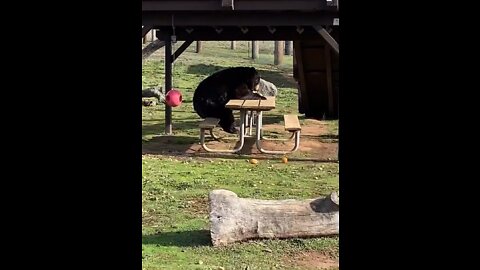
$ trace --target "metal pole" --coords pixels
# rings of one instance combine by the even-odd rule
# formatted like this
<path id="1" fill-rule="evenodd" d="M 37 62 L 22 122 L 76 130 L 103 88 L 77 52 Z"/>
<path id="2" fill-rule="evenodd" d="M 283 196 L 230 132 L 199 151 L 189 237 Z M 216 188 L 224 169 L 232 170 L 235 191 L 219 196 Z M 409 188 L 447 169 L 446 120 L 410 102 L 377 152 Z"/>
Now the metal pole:
<path id="1" fill-rule="evenodd" d="M 172 45 L 171 38 L 172 37 L 168 36 L 165 40 L 165 94 L 166 94 L 171 90 L 172 86 Z M 171 135 L 172 133 L 172 108 L 166 104 L 165 105 L 165 134 L 167 135 Z"/>

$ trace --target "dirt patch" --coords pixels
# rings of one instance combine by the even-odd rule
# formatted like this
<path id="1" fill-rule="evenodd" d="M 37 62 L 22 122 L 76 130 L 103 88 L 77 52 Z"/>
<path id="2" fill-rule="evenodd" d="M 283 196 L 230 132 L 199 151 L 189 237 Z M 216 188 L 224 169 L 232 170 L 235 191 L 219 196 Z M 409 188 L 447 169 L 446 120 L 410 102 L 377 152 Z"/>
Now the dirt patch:
<path id="1" fill-rule="evenodd" d="M 339 264 L 338 260 L 331 258 L 324 254 L 320 252 L 314 251 L 309 251 L 307 252 L 303 252 L 289 255 L 283 258 L 285 264 L 291 267 L 302 269 L 333 269 L 339 269 Z"/>
<path id="2" fill-rule="evenodd" d="M 211 153 L 204 150 L 199 143 L 199 138 L 193 137 L 174 136 L 157 136 L 142 144 L 142 154 L 147 155 L 183 155 L 201 157 L 210 157 L 235 158 L 240 156 L 238 155 L 251 156 L 258 158 L 275 158 L 279 155 L 273 155 L 263 154 L 258 150 L 253 137 L 247 137 L 242 150 L 236 154 Z M 338 161 L 338 135 L 333 135 L 328 130 L 327 126 L 321 121 L 308 119 L 303 122 L 301 132 L 300 147 L 296 152 L 288 154 L 289 160 L 295 160 L 334 161 Z M 219 141 L 211 140 L 207 142 L 208 147 L 215 149 L 233 149 L 238 146 L 237 137 L 219 130 L 215 128 L 215 134 L 221 138 Z M 265 131 L 264 135 L 268 138 L 285 139 L 289 138 L 291 133 L 285 131 L 283 124 L 264 124 Z M 289 150 L 293 148 L 294 143 L 293 139 L 285 141 L 263 141 L 261 145 L 263 149 L 274 150 Z M 256 135 L 252 133 L 252 136 Z"/>

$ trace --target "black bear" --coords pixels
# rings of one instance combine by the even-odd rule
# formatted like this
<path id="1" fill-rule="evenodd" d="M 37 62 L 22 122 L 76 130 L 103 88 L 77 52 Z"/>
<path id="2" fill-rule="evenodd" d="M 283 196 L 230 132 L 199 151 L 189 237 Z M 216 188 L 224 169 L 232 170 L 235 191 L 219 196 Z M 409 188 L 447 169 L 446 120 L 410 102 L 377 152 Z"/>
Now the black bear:
<path id="1" fill-rule="evenodd" d="M 223 130 L 229 133 L 235 133 L 238 131 L 234 125 L 234 118 L 232 110 L 224 107 L 230 99 L 266 99 L 265 97 L 253 92 L 258 86 L 260 81 L 260 77 L 256 69 L 252 67 L 232 67 L 217 72 L 211 75 L 202 81 L 195 90 L 193 98 L 193 105 L 194 109 L 199 116 L 203 118 L 209 117 L 220 118 L 219 124 Z"/>

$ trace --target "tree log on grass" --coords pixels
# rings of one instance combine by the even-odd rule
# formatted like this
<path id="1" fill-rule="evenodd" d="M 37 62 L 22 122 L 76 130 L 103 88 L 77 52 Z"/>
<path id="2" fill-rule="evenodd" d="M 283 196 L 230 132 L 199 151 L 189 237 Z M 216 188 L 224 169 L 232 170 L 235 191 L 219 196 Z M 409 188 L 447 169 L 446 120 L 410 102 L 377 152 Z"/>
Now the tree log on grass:
<path id="1" fill-rule="evenodd" d="M 233 192 L 226 190 L 213 190 L 209 195 L 210 214 L 209 215 L 211 226 L 210 230 L 212 243 L 215 246 L 223 246 L 231 243 L 249 239 L 264 238 L 276 238 L 315 237 L 339 234 L 339 195 L 335 192 L 324 198 L 301 200 L 260 200 L 256 199 L 240 198 Z"/>

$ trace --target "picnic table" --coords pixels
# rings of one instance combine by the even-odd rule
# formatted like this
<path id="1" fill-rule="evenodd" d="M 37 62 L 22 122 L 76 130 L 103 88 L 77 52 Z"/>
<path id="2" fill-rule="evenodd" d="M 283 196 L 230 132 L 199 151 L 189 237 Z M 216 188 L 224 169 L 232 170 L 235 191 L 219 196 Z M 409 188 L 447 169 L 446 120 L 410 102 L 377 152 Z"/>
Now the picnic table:
<path id="1" fill-rule="evenodd" d="M 234 149 L 219 150 L 208 148 L 205 144 L 203 130 L 201 133 L 201 140 L 202 146 L 206 151 L 213 152 L 220 152 L 235 153 L 241 151 L 245 142 L 245 138 L 252 135 L 252 131 L 254 126 L 256 127 L 256 135 L 255 133 L 256 146 L 261 153 L 274 154 L 283 154 L 295 151 L 298 149 L 300 137 L 300 132 L 301 128 L 298 119 L 297 115 L 284 115 L 285 125 L 285 130 L 292 132 L 292 135 L 289 139 L 295 138 L 295 144 L 293 149 L 286 151 L 265 150 L 261 146 L 261 142 L 266 139 L 262 137 L 262 120 L 264 111 L 269 111 L 275 108 L 275 97 L 268 97 L 264 100 L 253 100 L 231 99 L 224 107 L 234 110 L 239 110 L 240 116 L 239 145 Z M 209 129 L 213 137 L 216 138 L 212 132 L 213 127 L 218 123 L 218 119 L 212 118 L 203 121 L 209 123 L 208 126 L 203 125 L 203 129 Z"/>

